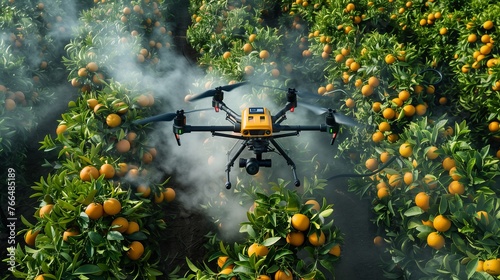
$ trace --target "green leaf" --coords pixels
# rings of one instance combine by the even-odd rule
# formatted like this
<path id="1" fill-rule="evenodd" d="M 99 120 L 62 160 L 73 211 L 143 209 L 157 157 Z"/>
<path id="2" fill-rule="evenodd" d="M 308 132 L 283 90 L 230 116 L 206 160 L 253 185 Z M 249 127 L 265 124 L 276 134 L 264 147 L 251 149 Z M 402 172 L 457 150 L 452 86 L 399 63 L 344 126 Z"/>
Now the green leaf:
<path id="1" fill-rule="evenodd" d="M 268 238 L 262 242 L 262 246 L 263 244 L 264 246 L 268 247 L 274 244 L 280 240 L 282 238 L 280 237 L 270 237 L 272 238 Z"/>
<path id="2" fill-rule="evenodd" d="M 335 210 L 331 209 L 327 209 L 318 214 L 320 215 L 320 216 L 325 218 L 330 216 L 333 212 Z"/>
<path id="3" fill-rule="evenodd" d="M 102 272 L 101 268 L 99 266 L 90 264 L 85 264 L 76 269 L 73 273 L 73 275 L 79 275 L 90 274 L 94 274 Z"/>
<path id="4" fill-rule="evenodd" d="M 108 239 L 106 240 L 123 240 L 124 238 L 122 234 L 118 231 L 114 230 L 110 230 L 112 231 L 109 231 L 106 238 Z"/>
<path id="5" fill-rule="evenodd" d="M 404 216 L 408 217 L 420 215 L 421 214 L 425 212 L 421 209 L 421 208 L 417 206 L 413 206 L 404 212 Z"/>
<path id="6" fill-rule="evenodd" d="M 441 196 L 439 207 L 439 212 L 440 214 L 444 214 L 447 211 L 448 207 L 448 200 L 445 198 L 447 197 Z"/>

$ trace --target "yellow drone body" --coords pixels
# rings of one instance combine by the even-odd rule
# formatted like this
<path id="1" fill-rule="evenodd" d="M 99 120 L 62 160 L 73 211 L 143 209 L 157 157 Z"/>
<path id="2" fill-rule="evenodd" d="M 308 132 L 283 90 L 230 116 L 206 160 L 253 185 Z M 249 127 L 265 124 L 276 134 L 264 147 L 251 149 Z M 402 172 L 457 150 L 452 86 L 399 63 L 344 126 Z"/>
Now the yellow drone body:
<path id="1" fill-rule="evenodd" d="M 273 127 L 272 120 L 272 116 L 270 112 L 267 108 L 261 107 L 251 107 L 246 109 L 242 112 L 241 125 L 241 131 L 242 136 L 251 138 L 254 137 L 268 137 L 272 136 Z"/>

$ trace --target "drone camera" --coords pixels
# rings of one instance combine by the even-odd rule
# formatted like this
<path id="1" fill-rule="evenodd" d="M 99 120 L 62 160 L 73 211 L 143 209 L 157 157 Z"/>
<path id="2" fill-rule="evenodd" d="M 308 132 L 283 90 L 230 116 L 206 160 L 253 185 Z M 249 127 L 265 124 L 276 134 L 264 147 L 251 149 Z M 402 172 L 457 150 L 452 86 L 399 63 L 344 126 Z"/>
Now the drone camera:
<path id="1" fill-rule="evenodd" d="M 271 159 L 263 159 L 259 160 L 255 158 L 251 158 L 247 159 L 243 158 L 239 158 L 239 167 L 241 168 L 245 168 L 248 174 L 250 175 L 254 175 L 258 173 L 260 167 L 271 167 L 272 165 Z"/>

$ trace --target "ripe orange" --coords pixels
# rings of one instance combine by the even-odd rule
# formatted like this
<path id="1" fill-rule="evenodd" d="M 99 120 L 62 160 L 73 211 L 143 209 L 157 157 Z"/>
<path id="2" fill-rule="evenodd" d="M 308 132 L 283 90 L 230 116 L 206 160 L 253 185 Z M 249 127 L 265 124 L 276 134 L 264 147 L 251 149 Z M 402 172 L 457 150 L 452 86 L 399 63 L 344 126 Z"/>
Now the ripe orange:
<path id="1" fill-rule="evenodd" d="M 101 166 L 99 170 L 99 174 L 102 175 L 104 174 L 104 178 L 109 179 L 114 177 L 116 172 L 114 167 L 110 164 L 107 163 L 102 165 Z"/>
<path id="2" fill-rule="evenodd" d="M 77 75 L 80 77 L 86 77 L 88 74 L 88 72 L 86 68 L 80 68 L 78 71 Z"/>
<path id="3" fill-rule="evenodd" d="M 268 254 L 269 250 L 266 246 L 256 243 L 253 243 L 248 249 L 248 256 L 253 256 L 251 255 L 256 254 L 256 256 L 261 256 L 259 257 L 265 256 Z"/>
<path id="4" fill-rule="evenodd" d="M 176 195 L 175 190 L 169 187 L 167 187 L 163 192 L 164 199 L 168 202 L 170 202 L 174 200 Z"/>
<path id="5" fill-rule="evenodd" d="M 380 199 L 382 199 L 389 196 L 390 195 L 389 191 L 387 187 L 382 187 L 378 189 L 377 193 L 377 197 Z"/>
<path id="6" fill-rule="evenodd" d="M 293 232 L 289 232 L 286 237 L 286 242 L 296 247 L 300 246 L 304 243 L 305 239 L 304 235 L 302 232 L 298 231 L 291 231 Z"/>
<path id="7" fill-rule="evenodd" d="M 98 104 L 98 100 L 96 99 L 92 98 L 87 100 L 87 104 L 89 107 L 89 108 L 93 110 L 96 105 Z"/>
<path id="8" fill-rule="evenodd" d="M 496 276 L 500 275 L 500 259 L 491 259 L 489 260 L 485 260 L 483 264 L 483 270 L 487 273 L 491 275 Z"/>
<path id="9" fill-rule="evenodd" d="M 73 228 L 71 228 L 67 229 L 67 230 L 63 232 L 63 241 L 65 241 L 67 242 L 69 237 L 74 236 L 76 236 L 80 234 L 80 233 L 77 229 Z"/>
<path id="10" fill-rule="evenodd" d="M 388 120 L 393 119 L 396 115 L 396 111 L 395 113 L 394 109 L 390 108 L 385 108 L 382 113 L 382 114 L 385 119 L 390 119 Z"/>
<path id="11" fill-rule="evenodd" d="M 374 102 L 372 105 L 372 110 L 377 113 L 380 112 L 381 108 L 381 105 L 383 105 L 379 102 Z"/>
<path id="12" fill-rule="evenodd" d="M 121 233 L 124 233 L 128 229 L 129 223 L 126 218 L 122 217 L 118 217 L 114 219 L 111 224 L 111 230 L 117 231 Z"/>
<path id="13" fill-rule="evenodd" d="M 294 214 L 291 219 L 291 224 L 294 229 L 301 231 L 305 231 L 309 229 L 310 222 L 309 218 L 306 215 L 298 213 L 296 214 Z"/>
<path id="14" fill-rule="evenodd" d="M 138 223 L 134 221 L 130 221 L 128 224 L 128 226 L 125 232 L 125 234 L 132 234 L 139 231 L 140 229 L 139 225 Z"/>
<path id="15" fill-rule="evenodd" d="M 426 184 L 427 184 L 430 189 L 435 189 L 437 186 L 437 179 L 434 175 L 430 174 L 426 174 L 423 179 Z"/>
<path id="16" fill-rule="evenodd" d="M 493 133 L 499 131 L 500 129 L 500 123 L 497 121 L 493 121 L 489 123 L 488 127 L 489 131 Z"/>
<path id="17" fill-rule="evenodd" d="M 106 118 L 106 123 L 109 127 L 113 128 L 119 126 L 122 122 L 121 118 L 118 114 L 112 113 L 113 114 L 109 114 Z"/>
<path id="18" fill-rule="evenodd" d="M 355 102 L 352 98 L 348 98 L 345 102 L 345 103 L 348 108 L 351 108 L 355 107 L 356 103 Z"/>
<path id="19" fill-rule="evenodd" d="M 58 126 L 56 129 L 56 135 L 58 135 L 64 133 L 67 129 L 67 125 L 63 124 L 59 125 Z M 8 100 L 10 100 L 9 98 Z"/>
<path id="20" fill-rule="evenodd" d="M 406 172 L 404 175 L 403 180 L 407 186 L 408 185 L 409 185 L 413 183 L 413 173 L 411 172 Z"/>
<path id="21" fill-rule="evenodd" d="M 123 140 L 118 141 L 116 145 L 116 148 L 119 153 L 126 153 L 126 152 L 130 151 L 131 145 L 129 141 L 125 139 L 121 139 Z"/>
<path id="22" fill-rule="evenodd" d="M 278 270 L 275 274 L 274 279 L 277 280 L 293 280 L 293 276 L 291 271 L 289 270 L 286 271 L 286 272 L 282 270 Z"/>
<path id="23" fill-rule="evenodd" d="M 365 85 L 364 84 L 361 90 L 362 95 L 365 96 L 369 96 L 373 94 L 374 88 L 368 84 Z"/>
<path id="24" fill-rule="evenodd" d="M 399 174 L 392 174 L 394 175 L 390 175 L 388 182 L 391 187 L 398 187 L 400 186 L 403 179 L 401 175 Z"/>
<path id="25" fill-rule="evenodd" d="M 379 86 L 380 83 L 378 78 L 374 76 L 371 76 L 368 80 L 368 85 L 369 85 L 374 88 L 378 86 Z"/>
<path id="26" fill-rule="evenodd" d="M 376 143 L 382 142 L 381 141 L 385 138 L 383 133 L 381 131 L 377 131 L 373 133 L 372 137 L 372 141 Z"/>
<path id="27" fill-rule="evenodd" d="M 427 107 L 423 104 L 417 104 L 419 105 L 415 106 L 416 114 L 420 116 L 424 115 L 426 113 L 427 109 Z"/>
<path id="28" fill-rule="evenodd" d="M 93 62 L 89 62 L 86 67 L 89 70 L 87 71 L 94 72 L 98 71 L 98 67 L 97 63 Z"/>
<path id="29" fill-rule="evenodd" d="M 97 179 L 99 176 L 99 172 L 96 167 L 92 166 L 88 165 L 90 166 L 85 166 L 80 172 L 80 179 L 83 181 L 91 181 L 91 179 Z"/>
<path id="30" fill-rule="evenodd" d="M 399 135 L 394 133 L 391 133 L 391 134 L 387 136 L 387 140 L 392 143 L 394 143 L 398 141 L 399 137 Z"/>
<path id="31" fill-rule="evenodd" d="M 54 206 L 53 204 L 47 204 L 43 206 L 42 206 L 39 211 L 39 215 L 41 219 L 42 218 L 46 215 L 50 215 L 50 213 L 51 213 Z"/>
<path id="32" fill-rule="evenodd" d="M 408 143 L 406 142 L 400 145 L 399 151 L 400 155 L 407 158 L 411 156 L 413 152 L 412 146 Z"/>
<path id="33" fill-rule="evenodd" d="M 492 21 L 490 20 L 488 20 L 483 23 L 483 28 L 487 30 L 488 30 L 492 29 L 494 25 Z"/>
<path id="34" fill-rule="evenodd" d="M 231 52 L 227 51 L 225 53 L 224 51 L 223 58 L 223 59 L 227 59 L 231 56 Z"/>
<path id="35" fill-rule="evenodd" d="M 378 247 L 382 246 L 385 242 L 382 236 L 376 236 L 373 241 L 375 246 L 379 246 Z"/>
<path id="36" fill-rule="evenodd" d="M 13 99 L 7 98 L 9 99 L 5 99 L 5 107 L 7 111 L 13 111 L 16 107 L 16 103 Z"/>
<path id="37" fill-rule="evenodd" d="M 315 200 L 309 200 L 304 203 L 307 205 L 312 205 L 314 206 L 310 209 L 316 210 L 314 211 L 319 211 L 321 207 L 320 206 L 319 202 Z"/>
<path id="38" fill-rule="evenodd" d="M 267 50 L 262 50 L 261 52 L 260 50 L 259 56 L 261 59 L 265 59 L 269 58 L 270 54 Z"/>
<path id="39" fill-rule="evenodd" d="M 144 251 L 144 247 L 142 243 L 138 241 L 133 241 L 129 246 L 129 250 L 127 251 L 127 255 L 129 259 L 133 260 L 137 260 L 143 255 Z"/>
<path id="40" fill-rule="evenodd" d="M 396 61 L 396 57 L 394 55 L 390 54 L 388 54 L 385 58 L 385 62 L 388 64 L 392 64 Z"/>
<path id="41" fill-rule="evenodd" d="M 456 194 L 461 195 L 465 193 L 465 188 L 463 184 L 458 181 L 453 181 L 449 184 L 448 189 L 449 193 L 452 194 Z"/>
<path id="42" fill-rule="evenodd" d="M 32 230 L 29 230 L 26 234 L 24 238 L 27 245 L 29 246 L 33 246 L 35 245 L 35 241 L 37 236 L 40 232 L 39 230 L 33 232 Z"/>
<path id="43" fill-rule="evenodd" d="M 439 250 L 444 247 L 445 243 L 445 240 L 443 236 L 436 232 L 431 232 L 427 237 L 427 244 L 432 248 Z"/>
<path id="44" fill-rule="evenodd" d="M 390 158 L 391 157 L 389 152 L 382 152 L 380 155 L 380 161 L 383 163 L 387 162 Z"/>
<path id="45" fill-rule="evenodd" d="M 380 125 L 378 127 L 381 132 L 390 131 L 391 129 L 391 127 L 389 123 L 385 121 L 382 122 L 378 124 Z"/>
<path id="46" fill-rule="evenodd" d="M 422 221 L 421 221 L 423 225 L 428 226 L 434 229 L 433 222 L 429 220 L 424 221 L 423 219 Z"/>
<path id="47" fill-rule="evenodd" d="M 221 275 L 228 275 L 232 273 L 233 271 L 233 267 L 227 267 L 223 269 L 218 273 Z M 236 277 L 232 277 L 231 279 L 235 278 Z"/>
<path id="48" fill-rule="evenodd" d="M 429 159 L 433 160 L 437 158 L 440 155 L 435 152 L 439 149 L 438 148 L 434 146 L 430 146 L 427 151 L 426 153 L 426 157 Z"/>
<path id="49" fill-rule="evenodd" d="M 96 220 L 102 217 L 104 213 L 103 206 L 99 203 L 94 203 L 96 202 L 89 204 L 86 209 L 85 212 L 91 220 Z"/>
<path id="50" fill-rule="evenodd" d="M 269 276 L 265 275 L 259 275 L 257 278 L 257 280 L 271 280 L 271 278 Z"/>
<path id="51" fill-rule="evenodd" d="M 478 264 L 476 268 L 476 271 L 484 271 L 483 267 L 484 263 L 484 261 L 482 260 L 478 260 Z"/>
<path id="52" fill-rule="evenodd" d="M 222 268 L 227 261 L 229 257 L 227 256 L 219 256 L 217 260 L 217 263 L 220 268 Z"/>
<path id="53" fill-rule="evenodd" d="M 373 158 L 370 158 L 366 160 L 365 165 L 368 170 L 373 171 L 377 169 L 378 167 L 378 163 L 377 159 Z"/>
<path id="54" fill-rule="evenodd" d="M 151 190 L 149 186 L 145 185 L 139 185 L 137 188 L 137 193 L 141 193 L 141 196 L 144 197 L 149 197 L 149 196 L 151 192 Z"/>
<path id="55" fill-rule="evenodd" d="M 446 157 L 443 161 L 442 164 L 444 169 L 448 171 L 453 167 L 457 166 L 456 165 L 455 161 L 454 159 L 450 157 Z"/>
<path id="56" fill-rule="evenodd" d="M 403 107 L 404 116 L 405 115 L 407 117 L 411 117 L 415 114 L 416 110 L 416 109 L 413 105 L 409 104 L 408 104 Z"/>
<path id="57" fill-rule="evenodd" d="M 44 280 L 45 279 L 43 275 L 41 274 L 37 276 L 34 280 Z"/>
<path id="58" fill-rule="evenodd" d="M 315 232 L 311 233 L 308 237 L 308 239 L 311 244 L 311 245 L 316 246 L 316 247 L 321 246 L 325 243 L 326 239 L 325 234 L 321 231 L 319 235 L 317 232 Z"/>
<path id="59" fill-rule="evenodd" d="M 415 204 L 419 207 L 424 211 L 427 211 L 430 207 L 430 197 L 427 193 L 423 192 L 419 192 L 415 197 Z"/>
<path id="60" fill-rule="evenodd" d="M 164 200 L 164 196 L 162 192 L 158 193 L 160 194 L 154 194 L 154 202 L 158 204 L 162 202 Z"/>
<path id="61" fill-rule="evenodd" d="M 106 200 L 105 200 L 103 204 L 103 211 L 107 214 L 112 216 L 117 214 L 121 211 L 122 207 L 120 201 L 115 198 L 110 198 Z"/>
<path id="62" fill-rule="evenodd" d="M 436 230 L 441 232 L 445 232 L 449 230 L 451 226 L 452 223 L 451 222 L 449 219 L 442 215 L 439 215 L 435 217 L 433 221 L 433 225 Z"/>
<path id="63" fill-rule="evenodd" d="M 334 245 L 329 251 L 329 254 L 339 257 L 341 253 L 341 248 L 339 244 Z"/>
<path id="64" fill-rule="evenodd" d="M 138 96 L 136 100 L 137 104 L 138 104 L 142 107 L 146 107 L 150 105 L 150 100 L 147 95 L 141 94 L 143 95 Z"/>
<path id="65" fill-rule="evenodd" d="M 487 225 L 489 222 L 489 216 L 487 212 L 485 211 L 478 211 L 476 214 L 475 218 L 479 221 L 484 218 Z"/>

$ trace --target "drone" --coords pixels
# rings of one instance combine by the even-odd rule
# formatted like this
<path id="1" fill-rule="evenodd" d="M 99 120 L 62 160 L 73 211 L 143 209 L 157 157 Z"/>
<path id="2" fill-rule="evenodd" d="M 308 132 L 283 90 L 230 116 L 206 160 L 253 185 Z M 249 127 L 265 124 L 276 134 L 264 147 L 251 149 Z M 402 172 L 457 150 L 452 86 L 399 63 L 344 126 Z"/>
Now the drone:
<path id="1" fill-rule="evenodd" d="M 263 154 L 270 152 L 276 152 L 283 157 L 291 168 L 294 180 L 294 185 L 298 187 L 301 183 L 297 176 L 296 166 L 294 162 L 281 146 L 277 143 L 276 139 L 298 135 L 303 131 L 313 131 L 326 132 L 332 135 L 330 144 L 333 145 L 339 131 L 340 125 L 357 126 L 357 122 L 350 118 L 337 112 L 333 109 L 328 109 L 305 103 L 300 104 L 319 115 L 326 114 L 325 123 L 314 125 L 286 125 L 281 123 L 286 120 L 287 111 L 293 112 L 297 106 L 297 95 L 303 95 L 293 88 L 288 88 L 286 96 L 287 101 L 283 108 L 273 116 L 267 107 L 248 107 L 242 111 L 241 115 L 230 109 L 223 101 L 225 93 L 248 83 L 247 81 L 218 87 L 199 94 L 190 96 L 187 101 L 194 101 L 205 98 L 212 97 L 212 106 L 215 112 L 225 111 L 226 119 L 231 125 L 221 126 L 214 125 L 200 126 L 187 125 L 186 114 L 208 109 L 197 109 L 189 111 L 178 110 L 174 113 L 166 113 L 134 121 L 135 125 L 142 125 L 153 122 L 164 121 L 173 121 L 173 131 L 177 144 L 181 146 L 180 136 L 186 133 L 197 132 L 210 132 L 212 136 L 216 136 L 241 140 L 241 145 L 227 163 L 225 171 L 227 178 L 225 185 L 226 189 L 231 189 L 230 173 L 231 169 L 238 158 L 239 168 L 245 168 L 248 175 L 256 175 L 261 167 L 272 167 L 271 159 L 264 159 Z M 245 149 L 253 152 L 254 156 L 250 158 L 239 158 L 241 154 Z M 318 96 L 311 93 L 303 93 L 311 95 Z"/>

